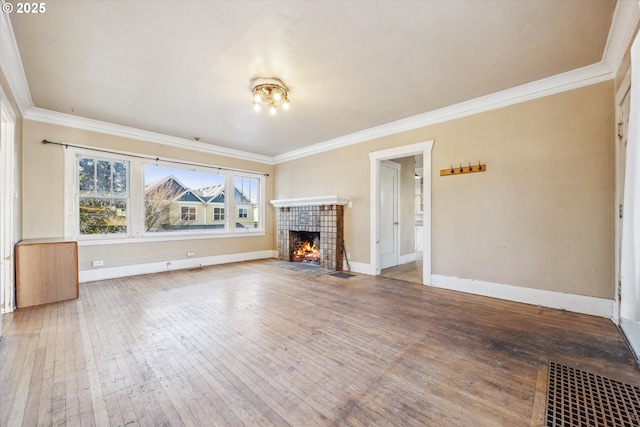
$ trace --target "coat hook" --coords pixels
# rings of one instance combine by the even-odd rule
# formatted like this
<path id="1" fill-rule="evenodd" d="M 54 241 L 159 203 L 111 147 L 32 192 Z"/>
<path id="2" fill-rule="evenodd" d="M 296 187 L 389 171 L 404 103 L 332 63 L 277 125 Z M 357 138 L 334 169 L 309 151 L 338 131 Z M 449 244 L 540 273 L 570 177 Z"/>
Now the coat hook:
<path id="1" fill-rule="evenodd" d="M 481 171 L 482 170 L 482 166 L 480 162 L 478 162 L 478 170 Z"/>
<path id="2" fill-rule="evenodd" d="M 451 163 L 451 174 L 455 174 L 455 171 Z"/>
<path id="3" fill-rule="evenodd" d="M 460 162 L 460 166 L 459 171 L 461 174 L 463 171 L 463 169 Z"/>
<path id="4" fill-rule="evenodd" d="M 472 172 L 472 167 L 470 162 L 469 161 L 469 166 L 468 171 L 471 172 Z"/>

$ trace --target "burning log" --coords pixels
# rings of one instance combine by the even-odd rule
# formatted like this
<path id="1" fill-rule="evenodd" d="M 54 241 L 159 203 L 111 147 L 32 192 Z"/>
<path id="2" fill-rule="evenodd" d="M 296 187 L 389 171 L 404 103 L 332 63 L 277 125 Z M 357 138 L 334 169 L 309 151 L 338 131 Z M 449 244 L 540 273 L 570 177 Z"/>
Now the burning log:
<path id="1" fill-rule="evenodd" d="M 303 241 L 296 248 L 293 253 L 292 261 L 297 262 L 304 262 L 318 264 L 320 263 L 320 251 L 316 247 L 315 242 Z"/>

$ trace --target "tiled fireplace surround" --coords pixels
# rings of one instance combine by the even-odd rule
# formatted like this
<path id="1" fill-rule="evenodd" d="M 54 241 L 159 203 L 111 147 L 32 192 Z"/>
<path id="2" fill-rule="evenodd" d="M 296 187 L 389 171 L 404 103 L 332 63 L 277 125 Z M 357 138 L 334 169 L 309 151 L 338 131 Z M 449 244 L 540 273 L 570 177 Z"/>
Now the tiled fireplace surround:
<path id="1" fill-rule="evenodd" d="M 270 202 L 278 209 L 277 216 L 277 238 L 278 260 L 291 261 L 292 248 L 290 246 L 290 231 L 320 232 L 320 266 L 329 270 L 342 270 L 343 264 L 344 205 L 348 202 L 348 198 L 340 196 L 326 196 L 320 197 L 298 199 L 276 200 Z"/>

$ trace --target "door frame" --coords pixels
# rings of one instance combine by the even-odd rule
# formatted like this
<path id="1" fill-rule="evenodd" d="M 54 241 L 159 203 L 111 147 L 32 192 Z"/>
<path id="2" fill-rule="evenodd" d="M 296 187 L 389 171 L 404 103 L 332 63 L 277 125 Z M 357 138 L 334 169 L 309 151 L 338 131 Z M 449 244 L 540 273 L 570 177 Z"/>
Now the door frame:
<path id="1" fill-rule="evenodd" d="M 393 266 L 399 265 L 400 253 L 400 228 L 402 224 L 399 223 L 400 213 L 400 190 L 401 168 L 401 164 L 388 160 L 382 160 L 379 165 L 379 169 L 383 166 L 390 169 L 394 169 L 396 174 L 395 190 L 395 199 L 394 201 L 393 212 L 395 224 L 393 231 L 393 243 L 395 250 L 395 262 Z M 382 215 L 380 215 L 380 206 L 378 206 L 378 212 L 379 214 L 378 221 L 382 220 Z M 379 171 L 379 179 L 378 184 L 380 189 L 381 168 Z M 379 266 L 381 270 L 388 267 Z M 380 222 L 378 222 L 378 230 L 380 230 Z M 383 257 L 381 253 L 379 257 Z M 378 202 L 380 204 L 380 198 Z"/>
<path id="2" fill-rule="evenodd" d="M 423 189 L 424 193 L 423 238 L 424 245 L 423 252 L 423 285 L 431 285 L 431 169 L 432 151 L 434 140 L 422 142 L 396 147 L 369 153 L 370 161 L 370 275 L 380 275 L 380 263 L 378 239 L 379 235 L 379 175 L 380 163 L 384 160 L 423 154 L 424 170 L 424 176 Z"/>
<path id="3" fill-rule="evenodd" d="M 15 271 L 13 250 L 14 240 L 14 210 L 15 206 L 14 189 L 15 132 L 16 120 L 16 115 L 1 87 L 0 88 L 0 165 L 2 169 L 0 180 L 0 208 L 1 212 L 0 229 L 0 262 L 2 266 L 0 270 L 1 277 L 0 282 L 0 310 L 1 314 L 13 312 L 16 306 L 15 299 Z"/>
<path id="4" fill-rule="evenodd" d="M 614 131 L 615 149 L 615 203 L 614 207 L 615 211 L 615 272 L 614 283 L 615 289 L 612 319 L 616 325 L 619 325 L 621 320 L 621 248 L 622 232 L 620 214 L 620 208 L 624 202 L 620 196 L 621 187 L 620 176 L 620 144 L 618 136 L 618 123 L 620 123 L 620 116 L 621 106 L 626 94 L 630 96 L 631 70 L 629 69 L 622 82 L 616 94 L 615 103 L 616 110 Z"/>

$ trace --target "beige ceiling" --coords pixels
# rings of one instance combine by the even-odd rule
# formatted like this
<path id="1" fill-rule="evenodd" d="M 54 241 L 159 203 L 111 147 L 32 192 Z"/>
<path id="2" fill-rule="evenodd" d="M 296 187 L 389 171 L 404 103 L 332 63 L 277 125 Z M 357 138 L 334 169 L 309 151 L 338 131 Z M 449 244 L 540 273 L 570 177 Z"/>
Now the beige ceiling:
<path id="1" fill-rule="evenodd" d="M 10 14 L 34 107 L 46 109 L 188 139 L 198 136 L 202 142 L 268 156 L 273 156 L 586 66 L 601 61 L 616 4 L 614 0 L 540 1 L 443 0 L 439 1 L 312 1 L 303 2 L 233 1 L 47 1 L 45 14 Z M 252 110 L 249 82 L 257 77 L 279 77 L 290 89 L 291 109 L 272 116 Z"/>

